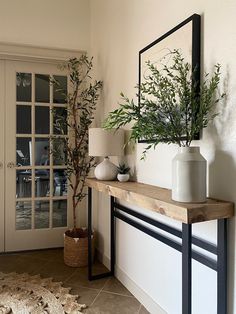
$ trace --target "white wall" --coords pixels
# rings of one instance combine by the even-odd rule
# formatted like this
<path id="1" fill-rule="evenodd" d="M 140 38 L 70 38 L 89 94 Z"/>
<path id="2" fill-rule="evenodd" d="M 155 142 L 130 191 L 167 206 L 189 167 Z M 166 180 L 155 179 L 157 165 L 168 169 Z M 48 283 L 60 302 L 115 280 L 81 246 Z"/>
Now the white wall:
<path id="1" fill-rule="evenodd" d="M 0 0 L 0 42 L 10 42 L 22 44 L 28 44 L 38 46 L 54 47 L 68 49 L 72 49 L 87 50 L 89 45 L 89 27 L 90 23 L 89 18 L 89 0 L 13 0 Z"/>
<path id="2" fill-rule="evenodd" d="M 73 50 L 88 51 L 90 44 L 90 5 L 88 0 L 4 0 L 0 0 L 0 43 L 2 42 L 25 45 Z M 81 204 L 81 209 L 77 215 L 78 223 L 84 226 L 86 223 L 86 206 L 85 202 Z"/>
<path id="3" fill-rule="evenodd" d="M 222 72 L 223 84 L 227 93 L 227 101 L 220 109 L 220 115 L 211 126 L 204 131 L 202 140 L 193 144 L 201 146 L 202 154 L 208 159 L 209 181 L 209 196 L 236 201 L 236 84 L 236 31 L 235 24 L 236 4 L 235 0 L 205 0 L 180 0 L 176 2 L 168 0 L 91 0 L 91 53 L 95 58 L 97 76 L 104 81 L 104 86 L 100 116 L 97 120 L 98 127 L 106 114 L 117 106 L 120 90 L 130 97 L 135 97 L 135 86 L 138 79 L 138 51 L 186 18 L 194 13 L 202 14 L 202 60 L 205 71 L 211 71 L 213 66 L 217 62 L 222 63 Z M 131 227 L 119 222 L 118 226 L 117 265 L 125 273 L 168 313 L 173 314 L 181 313 L 181 259 L 180 254 L 139 232 Z M 136 167 L 138 181 L 170 188 L 171 184 L 171 161 L 177 149 L 174 145 L 159 145 L 155 151 L 150 151 L 145 162 L 139 160 L 144 144 L 139 144 L 133 156 L 128 156 L 128 160 Z M 193 261 L 193 314 L 216 314 L 216 273 Z M 236 313 L 235 276 L 235 221 L 233 218 L 230 223 L 229 252 L 229 314 Z M 109 216 L 109 200 L 100 194 L 99 198 L 98 227 L 100 234 L 100 248 L 109 257 Z M 194 226 L 193 233 L 216 243 L 216 222 L 209 222 Z M 169 224 L 174 222 L 165 219 Z M 174 223 L 180 228 L 180 223 Z"/>

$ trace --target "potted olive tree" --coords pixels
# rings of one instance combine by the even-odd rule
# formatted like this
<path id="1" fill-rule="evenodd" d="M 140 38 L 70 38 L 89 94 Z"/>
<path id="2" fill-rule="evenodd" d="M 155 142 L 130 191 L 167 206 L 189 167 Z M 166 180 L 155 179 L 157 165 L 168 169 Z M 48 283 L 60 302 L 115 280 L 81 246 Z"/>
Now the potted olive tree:
<path id="1" fill-rule="evenodd" d="M 54 127 L 59 131 L 58 134 L 64 134 L 66 128 L 68 131 L 68 137 L 64 137 L 64 149 L 66 156 L 66 165 L 67 163 L 66 175 L 69 183 L 72 200 L 73 222 L 73 228 L 65 232 L 64 239 L 64 260 L 67 265 L 74 267 L 79 267 L 87 265 L 87 250 L 88 234 L 87 229 L 77 227 L 77 214 L 78 205 L 86 195 L 85 186 L 85 180 L 90 170 L 94 165 L 94 157 L 88 156 L 88 130 L 93 120 L 97 102 L 99 97 L 99 93 L 102 87 L 102 81 L 91 82 L 90 73 L 92 69 L 92 57 L 90 60 L 85 54 L 78 58 L 72 58 L 61 67 L 69 71 L 69 92 L 65 96 L 67 104 L 66 112 L 67 114 L 67 120 L 64 114 L 60 116 L 57 112 L 53 112 L 54 116 Z M 60 85 L 55 79 L 52 83 L 60 91 Z M 60 154 L 61 150 L 59 151 L 55 148 L 52 154 Z M 52 138 L 52 142 L 57 140 L 57 138 Z M 58 147 L 58 145 L 53 145 L 53 147 Z"/>
<path id="2" fill-rule="evenodd" d="M 138 87 L 139 91 L 139 104 L 129 99 L 122 94 L 121 95 L 123 101 L 117 109 L 110 113 L 104 123 L 104 128 L 108 129 L 113 128 L 119 128 L 133 121 L 131 129 L 131 134 L 130 139 L 136 142 L 140 139 L 144 139 L 149 142 L 145 149 L 141 158 L 144 159 L 147 152 L 151 147 L 155 148 L 159 143 L 176 144 L 179 146 L 179 152 L 173 161 L 172 172 L 172 198 L 177 201 L 188 202 L 203 202 L 206 198 L 206 161 L 200 154 L 199 147 L 190 147 L 195 135 L 208 125 L 209 122 L 217 116 L 213 109 L 218 102 L 225 96 L 223 94 L 216 98 L 216 92 L 220 79 L 220 64 L 215 65 L 215 70 L 212 76 L 205 74 L 199 90 L 199 82 L 195 82 L 190 63 L 186 62 L 178 50 L 172 50 L 168 56 L 168 63 L 161 59 L 161 65 L 155 65 L 148 61 L 147 66 L 149 75 L 145 76 L 143 83 Z"/>

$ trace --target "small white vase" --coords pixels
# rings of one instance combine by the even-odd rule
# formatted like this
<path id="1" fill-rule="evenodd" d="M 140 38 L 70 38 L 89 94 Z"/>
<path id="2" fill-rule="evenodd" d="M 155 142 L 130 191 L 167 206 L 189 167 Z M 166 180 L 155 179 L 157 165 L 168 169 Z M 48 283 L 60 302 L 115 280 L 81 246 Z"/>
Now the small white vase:
<path id="1" fill-rule="evenodd" d="M 127 174 L 119 174 L 117 175 L 117 179 L 121 182 L 127 182 L 128 181 L 130 177 L 129 173 Z"/>
<path id="2" fill-rule="evenodd" d="M 179 202 L 206 202 L 206 161 L 200 153 L 200 147 L 180 147 L 178 153 L 174 158 L 172 162 L 172 199 Z"/>

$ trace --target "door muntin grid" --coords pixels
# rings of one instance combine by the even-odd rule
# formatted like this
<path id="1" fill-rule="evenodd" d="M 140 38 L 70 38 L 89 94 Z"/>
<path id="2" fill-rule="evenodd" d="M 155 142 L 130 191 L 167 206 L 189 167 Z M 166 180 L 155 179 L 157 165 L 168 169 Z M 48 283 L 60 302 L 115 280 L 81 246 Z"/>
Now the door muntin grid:
<path id="1" fill-rule="evenodd" d="M 16 184 L 16 230 L 47 229 L 67 227 L 67 182 L 65 174 L 66 164 L 66 158 L 58 158 L 50 153 L 52 145 L 51 136 L 58 138 L 53 145 L 62 145 L 63 141 L 67 138 L 67 132 L 66 128 L 61 135 L 54 126 L 56 113 L 64 114 L 66 119 L 66 109 L 65 97 L 58 92 L 50 82 L 50 77 L 54 76 L 53 74 L 30 73 L 17 72 L 16 75 Z M 64 94 L 67 94 L 67 76 L 59 75 L 55 75 L 56 80 L 63 85 Z M 63 146 L 61 149 L 61 156 L 63 157 Z"/>

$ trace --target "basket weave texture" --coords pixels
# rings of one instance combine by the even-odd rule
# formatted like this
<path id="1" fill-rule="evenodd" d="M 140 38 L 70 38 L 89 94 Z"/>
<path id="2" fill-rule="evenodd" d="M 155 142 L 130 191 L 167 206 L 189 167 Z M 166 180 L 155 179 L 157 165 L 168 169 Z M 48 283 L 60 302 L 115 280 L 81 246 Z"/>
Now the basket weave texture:
<path id="1" fill-rule="evenodd" d="M 65 234 L 64 235 L 64 262 L 67 266 L 74 267 L 84 267 L 88 265 L 88 237 L 82 238 L 74 238 L 70 237 Z M 92 242 L 92 249 L 93 259 L 94 257 L 94 252 L 95 248 L 94 239 L 94 233 L 93 231 Z"/>

